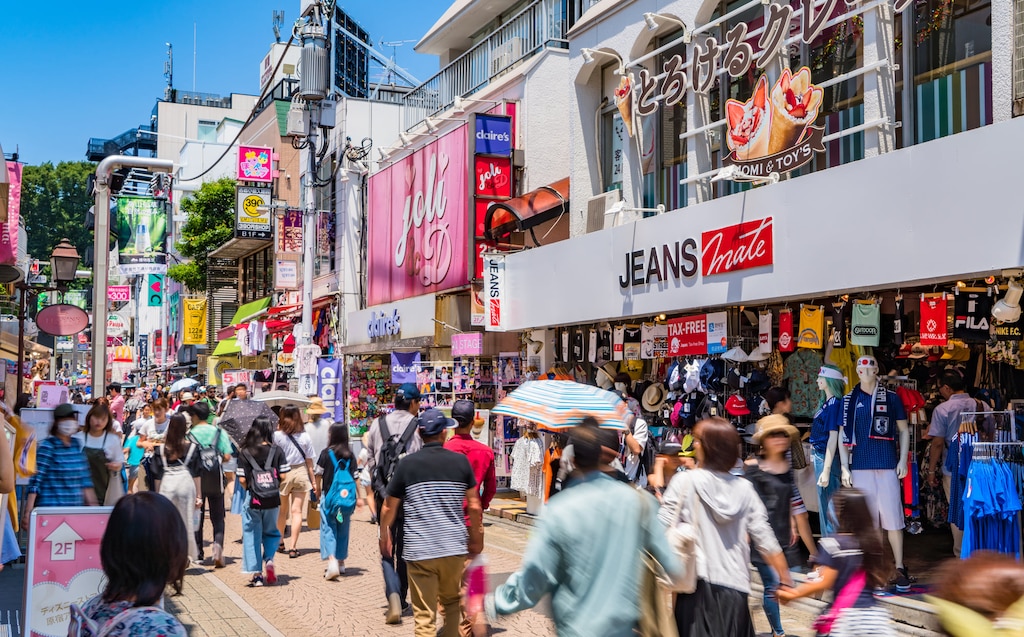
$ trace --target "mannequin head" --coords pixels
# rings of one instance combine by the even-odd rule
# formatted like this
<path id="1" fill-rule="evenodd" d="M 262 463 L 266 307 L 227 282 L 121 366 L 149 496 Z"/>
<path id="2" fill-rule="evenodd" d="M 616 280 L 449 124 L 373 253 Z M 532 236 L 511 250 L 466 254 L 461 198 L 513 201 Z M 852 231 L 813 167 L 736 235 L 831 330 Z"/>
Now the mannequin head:
<path id="1" fill-rule="evenodd" d="M 818 389 L 822 392 L 819 406 L 824 403 L 827 399 L 837 396 L 841 396 L 845 393 L 846 379 L 838 368 L 830 365 L 821 367 L 817 380 Z"/>
<path id="2" fill-rule="evenodd" d="M 869 389 L 873 389 L 877 384 L 879 369 L 877 361 L 873 356 L 860 356 L 857 361 L 856 371 L 862 388 Z"/>

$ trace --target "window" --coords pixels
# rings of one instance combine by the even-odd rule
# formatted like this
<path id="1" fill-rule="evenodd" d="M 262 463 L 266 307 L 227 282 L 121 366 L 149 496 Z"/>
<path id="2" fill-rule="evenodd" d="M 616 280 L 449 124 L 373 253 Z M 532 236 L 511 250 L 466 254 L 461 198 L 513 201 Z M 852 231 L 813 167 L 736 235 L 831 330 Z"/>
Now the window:
<path id="1" fill-rule="evenodd" d="M 197 127 L 197 139 L 202 142 L 216 142 L 217 136 L 218 122 L 207 120 L 199 120 Z"/>
<path id="2" fill-rule="evenodd" d="M 660 105 L 656 115 L 643 119 L 644 156 L 643 154 L 645 207 L 655 207 L 661 202 L 669 211 L 683 207 L 687 204 L 687 187 L 679 184 L 687 175 L 687 140 L 681 140 L 680 135 L 686 131 L 686 98 L 672 106 Z M 675 55 L 679 55 L 685 64 L 687 57 L 686 45 L 680 39 L 677 45 L 658 55 L 652 73 L 659 74 L 664 72 L 665 63 Z M 661 39 L 654 45 L 659 48 L 679 38 L 681 30 Z M 646 143 L 649 138 L 652 143 Z"/>
<path id="3" fill-rule="evenodd" d="M 600 128 L 600 160 L 603 192 L 623 188 L 624 174 L 627 165 L 625 155 L 631 141 L 621 114 L 615 103 L 615 91 L 619 86 L 622 78 L 617 72 L 617 65 L 611 64 L 602 68 L 602 95 L 604 99 L 604 105 L 596 115 Z"/>

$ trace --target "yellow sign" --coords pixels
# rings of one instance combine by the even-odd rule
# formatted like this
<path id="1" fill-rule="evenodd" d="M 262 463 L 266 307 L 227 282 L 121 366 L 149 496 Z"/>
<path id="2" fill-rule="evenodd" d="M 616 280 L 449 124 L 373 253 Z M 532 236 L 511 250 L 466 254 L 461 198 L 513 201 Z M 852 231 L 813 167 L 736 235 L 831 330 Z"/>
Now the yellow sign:
<path id="1" fill-rule="evenodd" d="M 207 298 L 187 298 L 182 300 L 184 305 L 183 320 L 183 337 L 182 344 L 187 345 L 205 345 L 207 340 Z"/>

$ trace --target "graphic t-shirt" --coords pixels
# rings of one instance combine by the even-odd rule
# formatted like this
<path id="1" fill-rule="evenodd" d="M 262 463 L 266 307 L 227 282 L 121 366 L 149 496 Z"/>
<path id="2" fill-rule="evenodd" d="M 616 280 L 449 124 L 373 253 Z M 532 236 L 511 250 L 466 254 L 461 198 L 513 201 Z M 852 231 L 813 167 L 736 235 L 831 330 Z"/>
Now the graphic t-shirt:
<path id="1" fill-rule="evenodd" d="M 877 347 L 880 342 L 880 306 L 872 301 L 871 303 L 854 303 L 852 308 L 851 343 L 855 345 Z"/>
<path id="2" fill-rule="evenodd" d="M 824 314 L 822 306 L 801 305 L 799 329 L 798 347 L 812 349 L 821 349 L 824 345 L 823 332 L 824 334 Z"/>
<path id="3" fill-rule="evenodd" d="M 926 346 L 946 346 L 948 338 L 947 329 L 947 301 L 944 294 L 936 297 L 922 297 L 920 305 L 920 344 Z"/>
<path id="4" fill-rule="evenodd" d="M 897 345 L 903 345 L 905 338 L 905 321 L 904 302 L 902 298 L 897 298 L 895 301 L 895 310 L 893 336 L 894 343 Z"/>
<path id="5" fill-rule="evenodd" d="M 795 348 L 795 340 L 793 334 L 793 318 L 791 310 L 782 310 L 779 316 L 779 334 L 778 338 L 779 350 L 783 352 L 792 352 Z"/>
<path id="6" fill-rule="evenodd" d="M 817 376 L 823 362 L 822 356 L 817 351 L 806 349 L 800 349 L 792 355 L 785 361 L 783 379 L 788 381 L 788 387 L 791 393 L 793 415 L 810 418 L 816 413 L 819 396 L 819 391 L 817 387 Z"/>
<path id="7" fill-rule="evenodd" d="M 809 442 L 814 450 L 825 454 L 830 433 L 834 431 L 838 431 L 842 423 L 842 401 L 840 397 L 833 396 L 826 401 L 814 416 L 810 432 Z"/>
<path id="8" fill-rule="evenodd" d="M 847 333 L 846 326 L 847 302 L 838 303 L 832 304 L 830 313 L 832 324 L 832 328 L 830 337 L 832 346 L 839 348 L 845 348 L 847 345 Z"/>
<path id="9" fill-rule="evenodd" d="M 625 330 L 624 326 L 616 326 L 613 331 L 613 353 L 612 360 L 617 361 L 623 360 L 624 334 Z"/>

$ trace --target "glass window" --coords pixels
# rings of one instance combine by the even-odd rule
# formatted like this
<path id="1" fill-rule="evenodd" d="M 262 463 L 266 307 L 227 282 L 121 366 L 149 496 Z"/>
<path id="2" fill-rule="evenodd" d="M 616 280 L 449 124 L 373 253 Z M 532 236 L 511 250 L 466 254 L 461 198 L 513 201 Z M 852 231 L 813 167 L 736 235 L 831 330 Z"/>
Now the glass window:
<path id="1" fill-rule="evenodd" d="M 666 106 L 662 103 L 655 115 L 643 119 L 644 153 L 644 179 L 645 207 L 656 207 L 660 202 L 669 210 L 685 207 L 687 200 L 687 190 L 679 182 L 687 176 L 687 141 L 679 138 L 686 130 L 686 97 L 674 106 Z M 663 74 L 666 62 L 678 54 L 685 65 L 687 57 L 686 46 L 680 39 L 677 45 L 658 55 L 652 74 Z M 678 31 L 662 39 L 655 45 L 659 48 L 677 40 L 682 31 Z M 648 156 L 647 149 L 652 151 Z"/>
<path id="2" fill-rule="evenodd" d="M 218 122 L 206 120 L 199 120 L 197 127 L 197 140 L 204 142 L 216 142 L 217 134 Z"/>

